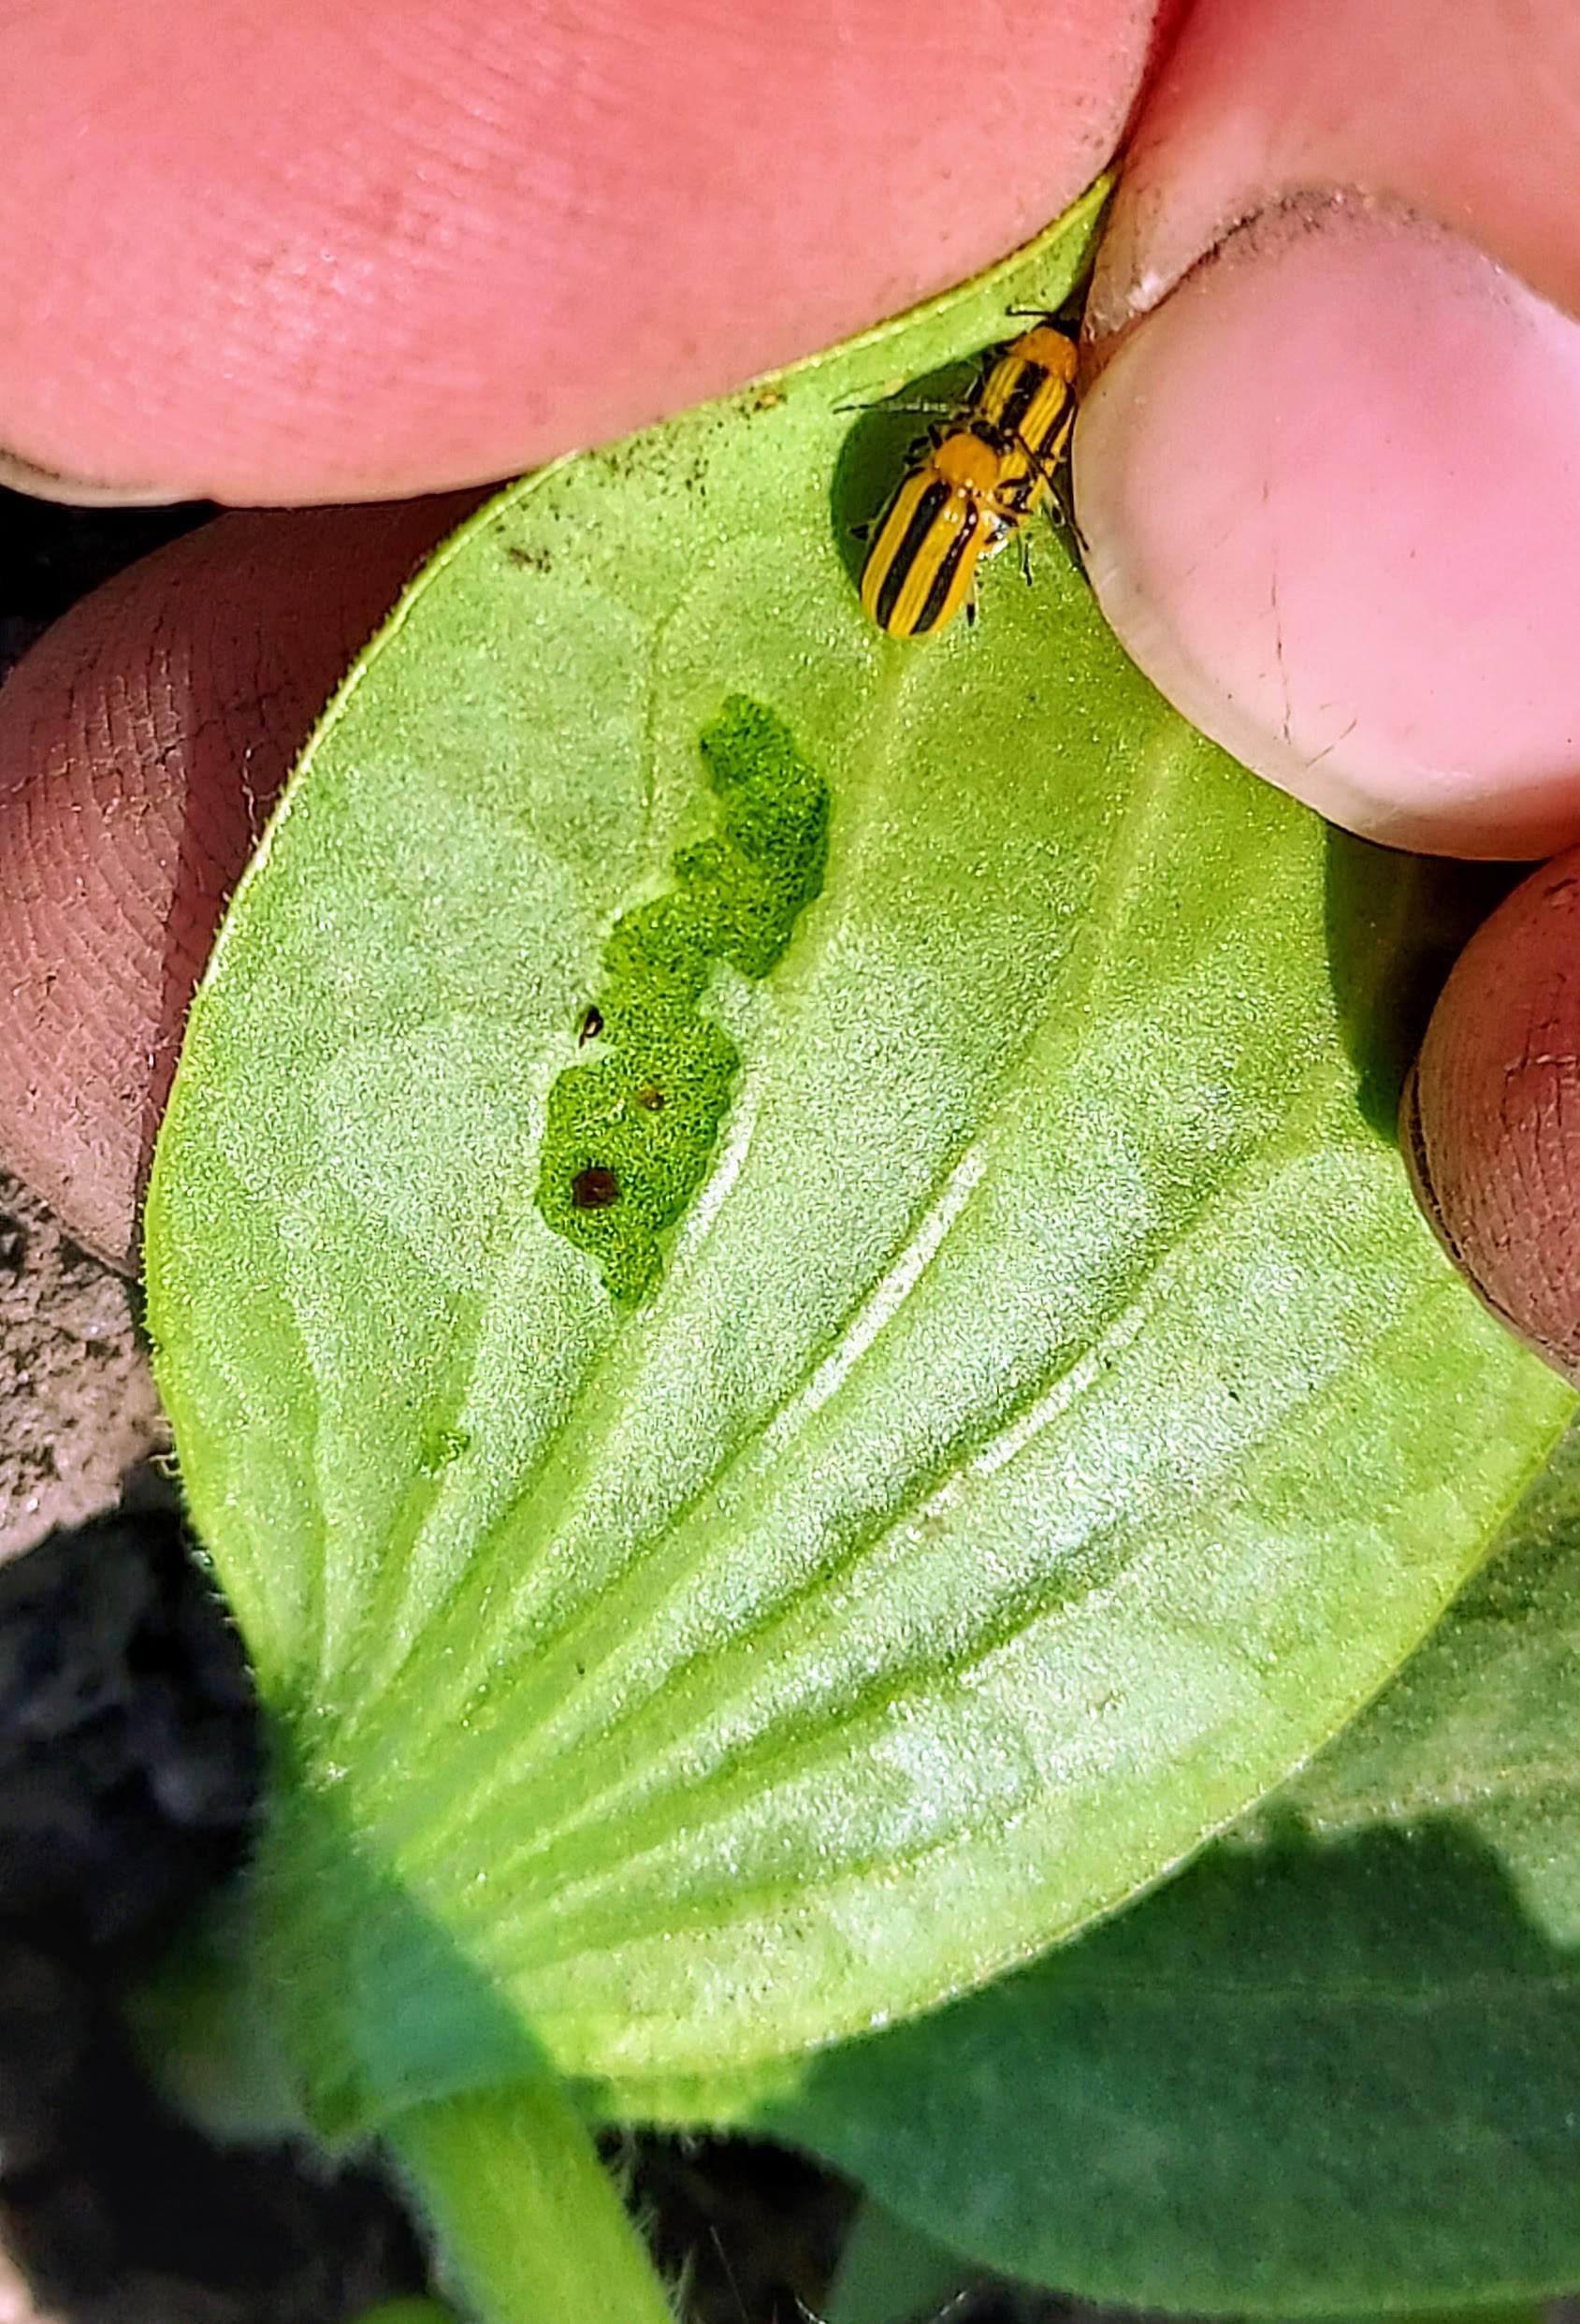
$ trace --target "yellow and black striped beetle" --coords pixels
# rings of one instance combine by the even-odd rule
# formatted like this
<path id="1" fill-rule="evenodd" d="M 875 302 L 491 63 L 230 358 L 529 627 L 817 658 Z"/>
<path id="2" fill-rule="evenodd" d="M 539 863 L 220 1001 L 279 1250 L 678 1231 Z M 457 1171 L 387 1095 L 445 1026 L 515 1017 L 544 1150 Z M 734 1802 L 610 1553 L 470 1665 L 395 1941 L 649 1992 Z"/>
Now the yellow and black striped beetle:
<path id="1" fill-rule="evenodd" d="M 1022 521 L 1051 491 L 1053 474 L 1067 444 L 1076 415 L 1075 383 L 1079 351 L 1071 339 L 1045 321 L 1012 342 L 994 361 L 970 414 L 970 424 L 1003 445 L 1007 472 L 999 489 L 1016 495 L 1017 514 Z"/>
<path id="2" fill-rule="evenodd" d="M 886 633 L 906 638 L 935 633 L 972 600 L 978 565 L 1001 547 L 1051 491 L 1052 477 L 1074 422 L 1075 343 L 1045 320 L 997 354 L 974 399 L 960 413 L 957 423 L 907 472 L 882 516 L 862 570 L 860 596 L 868 614 Z"/>
<path id="3" fill-rule="evenodd" d="M 1007 464 L 1003 454 L 979 433 L 965 428 L 945 437 L 903 479 L 881 519 L 863 567 L 860 590 L 863 606 L 879 627 L 893 636 L 925 635 L 944 627 L 971 597 L 978 561 L 1007 540 L 1018 519 L 1011 496 L 1003 492 Z"/>

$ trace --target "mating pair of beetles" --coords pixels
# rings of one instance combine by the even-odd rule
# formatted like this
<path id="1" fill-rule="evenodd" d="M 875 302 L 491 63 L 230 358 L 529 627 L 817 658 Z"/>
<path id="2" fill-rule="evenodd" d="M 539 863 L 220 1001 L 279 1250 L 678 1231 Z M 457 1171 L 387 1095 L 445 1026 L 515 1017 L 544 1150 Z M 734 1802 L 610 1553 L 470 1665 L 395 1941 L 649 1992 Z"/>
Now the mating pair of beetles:
<path id="1" fill-rule="evenodd" d="M 1071 340 L 1045 319 L 1005 348 L 991 364 L 978 393 L 905 476 L 879 521 L 862 574 L 861 598 L 867 614 L 890 635 L 911 638 L 938 632 L 972 601 L 978 567 L 1006 543 L 1051 495 L 1053 474 L 1074 425 L 1077 348 Z"/>

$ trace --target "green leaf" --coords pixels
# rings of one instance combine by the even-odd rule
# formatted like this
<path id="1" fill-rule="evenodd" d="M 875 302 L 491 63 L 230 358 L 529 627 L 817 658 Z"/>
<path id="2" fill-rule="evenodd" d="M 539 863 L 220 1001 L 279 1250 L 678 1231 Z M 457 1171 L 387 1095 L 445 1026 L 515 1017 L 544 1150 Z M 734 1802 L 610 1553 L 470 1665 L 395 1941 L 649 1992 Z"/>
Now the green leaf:
<path id="1" fill-rule="evenodd" d="M 1369 1712 L 1268 1803 L 1268 1810 L 1326 1846 L 1370 1835 L 1380 1825 L 1410 1831 L 1450 1824 L 1467 1849 L 1496 1863 L 1518 1916 L 1550 1949 L 1580 1947 L 1580 1741 L 1576 1738 L 1574 1683 L 1580 1639 L 1580 1431 L 1572 1428 L 1516 1510 L 1491 1560 L 1456 1601 L 1449 1615 Z M 1259 1838 L 1259 1818 L 1242 1827 L 1247 1845 Z M 1571 2276 L 1580 2282 L 1580 2250 Z"/>
<path id="2" fill-rule="evenodd" d="M 920 2234 L 867 2198 L 859 2206 L 847 2230 L 834 2276 L 823 2300 L 820 2324 L 947 2324 L 962 2296 L 983 2280 L 981 2271 L 950 2248 Z"/>
<path id="3" fill-rule="evenodd" d="M 810 2067 L 801 2092 L 761 2113 L 759 2125 L 816 2146 L 919 2225 L 988 2265 L 1098 2299 L 1175 2311 L 1317 2317 L 1537 2298 L 1580 2282 L 1580 1778 L 1573 1701 L 1580 1606 L 1580 1430 L 1517 1511 L 1499 1553 L 1379 1701 L 1299 1775 L 1167 1887 L 1015 1980 Z"/>
<path id="4" fill-rule="evenodd" d="M 1017 305 L 1055 306 L 1070 282 L 1091 213 L 949 300 L 759 389 L 530 479 L 472 521 L 413 589 L 337 701 L 235 905 L 197 1002 L 149 1196 L 150 1313 L 193 1509 L 253 1652 L 277 1733 L 277 1801 L 254 1888 L 257 1963 L 319 2122 L 338 2131 L 548 2061 L 632 2112 L 969 1988 L 1127 1897 L 1262 1794 L 1368 1700 L 1431 1624 L 1548 1445 L 1572 1399 L 1460 1287 L 1415 1213 L 1377 1105 L 1379 1035 L 1411 970 L 1394 916 L 1429 925 L 1446 875 L 1342 843 L 1186 729 L 1125 662 L 1063 547 L 1041 537 L 986 571 L 979 622 L 915 645 L 881 637 L 856 602 L 851 522 L 882 505 L 919 421 L 862 409 L 1002 340 Z M 716 1030 L 691 1124 L 645 1216 L 646 1245 L 578 1249 L 543 1185 L 586 1125 L 555 1096 L 589 1061 L 588 1011 L 635 993 L 634 1041 L 653 1043 L 660 959 L 674 963 L 675 1043 Z M 827 791 L 826 864 L 814 815 L 751 869 L 706 752 L 757 718 L 762 817 Z"/>

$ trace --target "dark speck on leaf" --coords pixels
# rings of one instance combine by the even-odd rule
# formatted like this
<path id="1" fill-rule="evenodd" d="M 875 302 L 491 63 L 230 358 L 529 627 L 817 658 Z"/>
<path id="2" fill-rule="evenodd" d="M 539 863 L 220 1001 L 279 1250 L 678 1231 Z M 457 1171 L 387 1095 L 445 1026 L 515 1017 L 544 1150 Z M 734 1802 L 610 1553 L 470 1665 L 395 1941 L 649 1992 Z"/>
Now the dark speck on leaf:
<path id="1" fill-rule="evenodd" d="M 594 1165 L 585 1169 L 573 1179 L 572 1190 L 573 1205 L 580 1210 L 597 1210 L 610 1207 L 619 1199 L 620 1186 L 616 1172 L 607 1167 Z"/>
<path id="2" fill-rule="evenodd" d="M 662 1091 L 653 1087 L 648 1087 L 638 1093 L 638 1103 L 647 1111 L 655 1112 L 662 1110 L 665 1100 Z"/>
<path id="3" fill-rule="evenodd" d="M 595 1004 L 587 1008 L 581 1025 L 578 1038 L 580 1043 L 585 1044 L 595 1038 L 602 1032 L 603 1024 L 602 1014 Z"/>

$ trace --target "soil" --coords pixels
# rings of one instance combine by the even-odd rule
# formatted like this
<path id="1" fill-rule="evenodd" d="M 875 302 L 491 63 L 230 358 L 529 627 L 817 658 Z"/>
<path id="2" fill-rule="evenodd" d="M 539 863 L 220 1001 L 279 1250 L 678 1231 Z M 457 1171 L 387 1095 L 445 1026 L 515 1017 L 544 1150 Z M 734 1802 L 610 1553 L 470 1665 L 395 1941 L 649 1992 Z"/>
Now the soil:
<path id="1" fill-rule="evenodd" d="M 0 1169 L 0 1561 L 116 1504 L 124 1480 L 164 1451 L 168 1439 L 153 1385 L 137 1333 L 130 1287 L 73 1244 L 43 1206 L 8 1174 Z"/>
<path id="2" fill-rule="evenodd" d="M 8 2309 L 0 2274 L 0 2317 L 22 2317 L 22 2285 L 45 2315 L 76 2324 L 327 2324 L 384 2296 L 422 2287 L 424 2265 L 411 2229 L 385 2189 L 364 2173 L 327 2177 L 304 2155 L 217 2150 L 159 2103 L 130 2055 L 116 2011 L 117 1997 L 204 1893 L 241 1862 L 257 1795 L 260 1740 L 245 1667 L 234 1632 L 188 1553 L 167 1486 L 137 1474 L 120 1511 L 50 1539 L 0 1567 L 0 2231 L 16 2273 Z"/>

